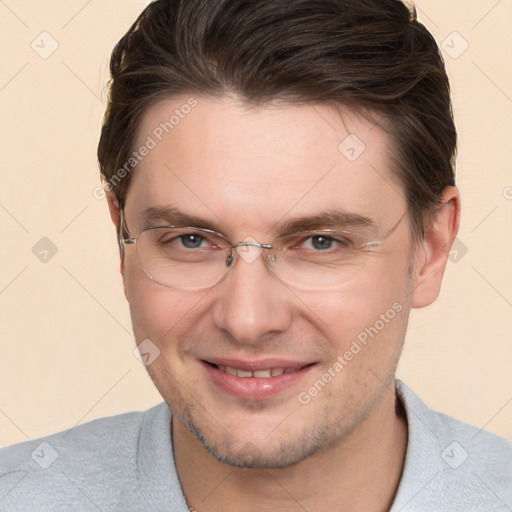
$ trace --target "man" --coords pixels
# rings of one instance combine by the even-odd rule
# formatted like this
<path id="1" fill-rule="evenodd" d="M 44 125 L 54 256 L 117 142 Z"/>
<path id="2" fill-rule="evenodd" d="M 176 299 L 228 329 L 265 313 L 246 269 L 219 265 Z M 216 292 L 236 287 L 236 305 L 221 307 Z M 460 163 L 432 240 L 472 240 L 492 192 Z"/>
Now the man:
<path id="1" fill-rule="evenodd" d="M 260 0 L 252 1 L 163 0 L 151 3 L 116 47 L 111 60 L 112 84 L 98 154 L 110 212 L 118 233 L 124 288 L 141 357 L 165 402 L 143 413 L 135 412 L 94 421 L 55 435 L 6 448 L 0 452 L 0 510 L 293 511 L 512 511 L 512 445 L 503 439 L 429 410 L 394 374 L 406 335 L 409 310 L 430 305 L 438 296 L 449 251 L 459 226 L 460 202 L 453 171 L 456 142 L 447 76 L 435 40 L 399 0 Z"/>

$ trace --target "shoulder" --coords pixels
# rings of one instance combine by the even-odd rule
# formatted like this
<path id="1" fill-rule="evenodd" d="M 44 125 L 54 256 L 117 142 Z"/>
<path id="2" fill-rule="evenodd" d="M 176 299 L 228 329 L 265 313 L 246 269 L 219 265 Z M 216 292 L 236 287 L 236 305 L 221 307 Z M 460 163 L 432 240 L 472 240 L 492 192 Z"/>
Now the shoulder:
<path id="1" fill-rule="evenodd" d="M 17 469 L 31 467 L 35 469 L 50 465 L 50 459 L 69 454 L 72 452 L 74 456 L 86 457 L 93 453 L 105 453 L 112 449 L 126 444 L 126 436 L 132 434 L 139 429 L 144 412 L 130 412 L 113 416 L 97 419 L 54 434 L 5 447 L 0 449 L 0 474 Z"/>
<path id="2" fill-rule="evenodd" d="M 431 410 L 402 382 L 397 381 L 397 388 L 399 395 L 403 400 L 409 417 L 409 423 L 413 424 L 414 428 L 430 436 L 442 450 L 443 461 L 453 456 L 458 461 L 452 461 L 451 465 L 471 459 L 484 466 L 490 465 L 494 468 L 512 469 L 512 442 L 485 430 L 465 423 L 447 415 Z M 507 475 L 512 479 L 512 470 Z"/>
<path id="3" fill-rule="evenodd" d="M 66 502 L 75 504 L 69 509 L 92 510 L 101 503 L 108 509 L 117 499 L 115 482 L 125 481 L 133 476 L 136 471 L 138 447 L 144 423 L 150 423 L 167 406 L 163 403 L 143 412 L 131 412 L 94 420 L 67 430 L 41 438 L 20 443 L 0 449 L 0 510 L 29 510 L 30 505 L 35 510 L 49 510 L 57 504 Z"/>
<path id="4" fill-rule="evenodd" d="M 415 510 L 411 503 L 417 502 L 437 510 L 464 511 L 510 510 L 512 506 L 512 443 L 503 438 L 430 409 L 404 384 L 397 380 L 397 391 L 405 407 L 409 425 L 409 441 L 403 478 L 399 490 L 403 494 L 419 493 L 404 511 Z"/>

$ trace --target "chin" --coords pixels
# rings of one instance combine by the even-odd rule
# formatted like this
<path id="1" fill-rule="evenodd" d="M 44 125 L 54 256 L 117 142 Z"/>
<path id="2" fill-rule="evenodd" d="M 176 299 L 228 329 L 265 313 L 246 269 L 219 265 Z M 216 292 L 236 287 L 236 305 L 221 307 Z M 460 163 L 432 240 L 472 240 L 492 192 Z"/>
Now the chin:
<path id="1" fill-rule="evenodd" d="M 293 442 L 282 443 L 279 447 L 272 446 L 260 447 L 264 449 L 262 450 L 255 444 L 251 442 L 247 442 L 238 450 L 224 446 L 211 445 L 200 435 L 195 436 L 207 451 L 218 461 L 229 466 L 240 468 L 255 469 L 275 469 L 293 466 L 310 457 L 320 450 L 321 448 L 317 446 L 293 446 Z"/>
<path id="2" fill-rule="evenodd" d="M 298 463 L 328 449 L 338 442 L 341 433 L 319 423 L 305 430 L 292 432 L 284 428 L 279 435 L 276 431 L 270 436 L 260 436 L 255 432 L 247 432 L 244 428 L 232 429 L 242 434 L 238 436 L 229 434 L 230 429 L 226 429 L 220 426 L 218 430 L 212 429 L 211 425 L 204 429 L 198 426 L 189 416 L 188 421 L 181 423 L 203 447 L 209 453 L 218 461 L 224 464 L 239 468 L 262 469 L 274 469 L 290 467 Z"/>

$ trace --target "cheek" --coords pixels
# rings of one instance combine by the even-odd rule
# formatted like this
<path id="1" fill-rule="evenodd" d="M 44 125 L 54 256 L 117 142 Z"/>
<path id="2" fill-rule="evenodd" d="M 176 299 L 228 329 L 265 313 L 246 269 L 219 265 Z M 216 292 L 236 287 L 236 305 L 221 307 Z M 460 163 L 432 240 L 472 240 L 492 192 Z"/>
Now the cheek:
<path id="1" fill-rule="evenodd" d="M 314 324 L 328 337 L 338 336 L 342 338 L 355 335 L 357 331 L 374 324 L 382 314 L 386 315 L 390 309 L 407 309 L 409 298 L 409 281 L 405 267 L 399 272 L 392 268 L 384 274 L 372 273 L 357 280 L 346 284 L 337 291 L 332 291 L 308 293 L 296 293 L 303 306 L 303 312 L 310 322 Z M 391 311 L 388 316 L 392 316 Z"/>
<path id="2" fill-rule="evenodd" d="M 139 343 L 142 339 L 150 339 L 159 345 L 169 341 L 169 337 L 176 338 L 177 334 L 184 330 L 197 316 L 203 299 L 207 291 L 186 292 L 166 287 L 152 281 L 145 275 L 136 262 L 128 260 L 125 267 L 125 279 L 127 296 L 129 303 L 133 327 L 136 339 Z"/>
<path id="3" fill-rule="evenodd" d="M 336 292 L 303 294 L 300 298 L 303 305 L 303 314 L 307 317 L 307 321 L 321 331 L 330 344 L 330 364 L 341 356 L 342 360 L 344 377 L 338 380 L 336 386 L 341 386 L 346 379 L 369 383 L 375 380 L 376 374 L 387 380 L 386 376 L 396 365 L 403 343 L 407 327 L 407 320 L 410 303 L 408 263 L 405 257 L 387 264 L 383 261 L 375 265 L 357 280 L 348 283 Z"/>

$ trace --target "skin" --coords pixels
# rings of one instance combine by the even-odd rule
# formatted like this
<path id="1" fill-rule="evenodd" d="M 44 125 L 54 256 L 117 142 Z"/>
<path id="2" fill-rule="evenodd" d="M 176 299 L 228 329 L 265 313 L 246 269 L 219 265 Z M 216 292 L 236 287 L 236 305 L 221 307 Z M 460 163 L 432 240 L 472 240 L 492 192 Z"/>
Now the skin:
<path id="1" fill-rule="evenodd" d="M 384 244 L 367 256 L 363 273 L 333 291 L 296 290 L 270 274 L 261 257 L 249 264 L 241 259 L 218 284 L 206 290 L 186 291 L 165 287 L 150 280 L 139 267 L 134 246 L 126 246 L 121 270 L 137 343 L 149 338 L 162 352 L 146 369 L 172 412 L 173 443 L 178 472 L 187 501 L 199 511 L 338 510 L 342 502 L 346 511 L 388 511 L 400 481 L 407 444 L 407 425 L 404 417 L 395 413 L 394 379 L 411 308 L 427 306 L 437 298 L 451 245 L 458 229 L 460 206 L 457 188 L 447 187 L 442 198 L 443 205 L 421 244 L 414 244 L 407 215 Z M 293 105 L 275 104 L 250 109 L 235 97 L 210 98 L 195 96 L 199 104 L 136 166 L 125 202 L 125 220 L 133 238 L 143 229 L 142 212 L 146 207 L 171 206 L 204 219 L 236 243 L 250 236 L 262 243 L 270 243 L 280 232 L 275 222 L 316 215 L 330 208 L 341 208 L 375 219 L 382 233 L 388 231 L 407 210 L 403 191 L 387 162 L 393 144 L 387 134 L 372 122 L 343 107 L 338 111 L 325 105 Z M 214 357 L 231 357 L 247 360 L 270 358 L 292 359 L 316 363 L 305 377 L 273 398 L 262 400 L 240 399 L 227 394 L 213 384 L 199 361 Z M 298 393 L 306 391 L 349 349 L 353 340 L 397 302 L 403 309 L 306 405 L 297 400 Z M 189 98 L 185 96 L 159 102 L 146 113 L 140 129 L 140 143 Z M 337 148 L 349 133 L 355 133 L 367 148 L 354 162 L 349 161 Z M 113 223 L 119 223 L 118 204 L 111 193 L 108 198 Z"/>

